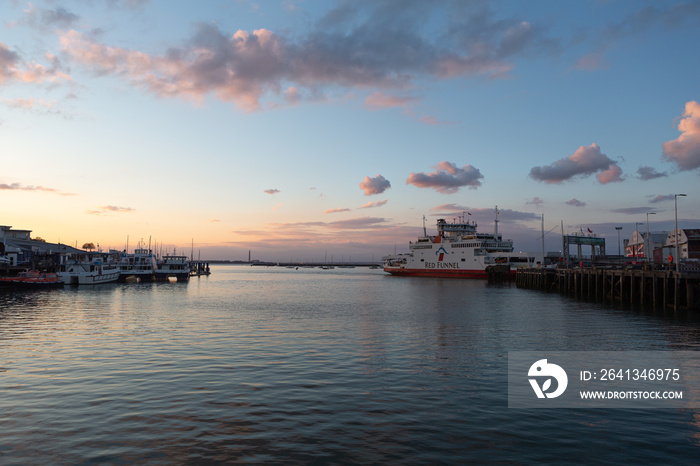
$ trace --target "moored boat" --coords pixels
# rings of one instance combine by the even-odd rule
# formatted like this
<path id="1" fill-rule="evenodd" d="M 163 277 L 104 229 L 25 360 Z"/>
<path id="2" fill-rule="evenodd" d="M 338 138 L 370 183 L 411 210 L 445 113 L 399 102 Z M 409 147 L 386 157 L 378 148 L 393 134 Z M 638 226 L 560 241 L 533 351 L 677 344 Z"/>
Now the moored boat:
<path id="1" fill-rule="evenodd" d="M 155 279 L 161 281 L 166 281 L 171 278 L 174 278 L 178 281 L 188 281 L 190 276 L 190 264 L 187 256 L 170 255 L 166 255 L 157 261 L 157 267 L 155 271 Z"/>
<path id="2" fill-rule="evenodd" d="M 0 285 L 4 288 L 14 288 L 37 289 L 51 288 L 63 286 L 64 282 L 58 277 L 56 273 L 33 271 L 20 272 L 16 277 L 4 277 L 0 278 Z"/>
<path id="3" fill-rule="evenodd" d="M 92 252 L 88 253 L 75 254 L 68 256 L 60 266 L 58 275 L 66 284 L 75 285 L 90 285 L 114 282 L 119 278 L 120 271 L 116 264 L 111 261 L 112 257 L 108 254 L 100 252 Z"/>
<path id="4" fill-rule="evenodd" d="M 156 261 L 151 249 L 141 248 L 136 248 L 133 254 L 127 254 L 125 251 L 120 253 L 119 261 L 117 263 L 120 272 L 119 281 L 155 281 Z"/>
<path id="5" fill-rule="evenodd" d="M 487 267 L 508 265 L 513 275 L 517 268 L 533 265 L 538 261 L 542 262 L 542 254 L 513 252 L 513 241 L 509 239 L 504 240 L 498 230 L 498 218 L 495 219 L 494 234 L 478 233 L 476 222 L 471 222 L 462 218 L 450 224 L 443 219 L 437 219 L 437 235 L 428 235 L 424 225 L 424 234 L 414 242 L 409 242 L 409 253 L 384 257 L 384 271 L 393 275 L 483 279 L 487 279 Z"/>

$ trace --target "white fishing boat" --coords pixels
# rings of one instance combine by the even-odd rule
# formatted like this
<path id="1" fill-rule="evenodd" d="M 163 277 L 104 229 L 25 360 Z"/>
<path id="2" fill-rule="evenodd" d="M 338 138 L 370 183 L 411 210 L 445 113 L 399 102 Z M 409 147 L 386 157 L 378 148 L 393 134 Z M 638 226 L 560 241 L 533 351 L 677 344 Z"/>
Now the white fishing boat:
<path id="1" fill-rule="evenodd" d="M 57 273 L 59 279 L 69 285 L 90 285 L 114 282 L 118 279 L 120 274 L 119 267 L 111 261 L 111 257 L 109 254 L 100 252 L 89 252 L 87 253 L 71 254 L 64 257 Z"/>
<path id="2" fill-rule="evenodd" d="M 498 230 L 498 219 L 496 218 L 493 234 L 481 233 L 477 232 L 477 224 L 462 217 L 450 224 L 443 219 L 437 219 L 437 235 L 428 235 L 424 224 L 424 234 L 414 242 L 409 242 L 409 253 L 384 257 L 384 271 L 393 275 L 487 279 L 487 266 L 509 266 L 510 272 L 514 274 L 518 267 L 535 266 L 537 262 L 543 263 L 542 254 L 513 252 L 513 240 L 503 239 Z"/>
<path id="3" fill-rule="evenodd" d="M 190 276 L 190 264 L 187 256 L 170 255 L 166 255 L 157 261 L 157 267 L 155 273 L 155 280 L 166 281 L 173 277 L 178 281 L 188 281 Z"/>

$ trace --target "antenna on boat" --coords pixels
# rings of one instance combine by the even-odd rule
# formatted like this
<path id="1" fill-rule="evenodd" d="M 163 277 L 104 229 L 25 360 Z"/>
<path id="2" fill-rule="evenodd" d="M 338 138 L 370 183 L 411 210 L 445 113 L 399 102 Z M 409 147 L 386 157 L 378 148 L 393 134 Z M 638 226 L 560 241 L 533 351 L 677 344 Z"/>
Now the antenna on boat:
<path id="1" fill-rule="evenodd" d="M 546 266 L 545 265 L 545 251 L 544 232 L 544 214 L 542 214 L 541 231 L 542 229 L 542 267 Z"/>
<path id="2" fill-rule="evenodd" d="M 424 237 L 427 237 L 426 222 L 426 218 L 424 214 L 423 217 L 423 223 Z"/>
<path id="3" fill-rule="evenodd" d="M 494 235 L 494 240 L 498 241 L 498 217 L 499 213 L 497 205 L 496 204 L 495 211 L 495 216 Z"/>

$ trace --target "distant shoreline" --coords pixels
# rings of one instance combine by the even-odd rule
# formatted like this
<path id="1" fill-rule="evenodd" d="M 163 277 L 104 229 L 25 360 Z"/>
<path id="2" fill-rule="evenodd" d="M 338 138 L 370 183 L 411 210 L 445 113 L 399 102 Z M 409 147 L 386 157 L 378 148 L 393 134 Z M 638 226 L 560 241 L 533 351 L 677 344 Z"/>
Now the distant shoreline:
<path id="1" fill-rule="evenodd" d="M 318 267 L 322 266 L 345 267 L 362 267 L 381 266 L 382 262 L 289 262 L 257 261 L 224 260 L 223 260 L 199 260 L 196 262 L 203 262 L 211 264 L 224 265 L 244 265 L 257 266 L 304 267 Z"/>

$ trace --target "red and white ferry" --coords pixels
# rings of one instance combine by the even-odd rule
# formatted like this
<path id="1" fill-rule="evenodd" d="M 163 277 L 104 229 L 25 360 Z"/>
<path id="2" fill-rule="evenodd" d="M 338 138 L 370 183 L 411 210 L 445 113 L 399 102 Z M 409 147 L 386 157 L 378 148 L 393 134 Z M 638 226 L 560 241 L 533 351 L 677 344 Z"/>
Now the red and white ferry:
<path id="1" fill-rule="evenodd" d="M 498 219 L 496 218 L 493 234 L 477 233 L 477 224 L 462 217 L 450 224 L 443 219 L 437 219 L 437 235 L 433 236 L 428 235 L 424 225 L 424 235 L 415 242 L 409 242 L 409 253 L 384 257 L 384 271 L 393 275 L 487 279 L 487 267 L 498 265 L 509 265 L 512 274 L 519 267 L 534 267 L 538 261 L 543 265 L 542 254 L 513 252 L 513 241 L 509 239 L 504 240 L 498 230 Z"/>

